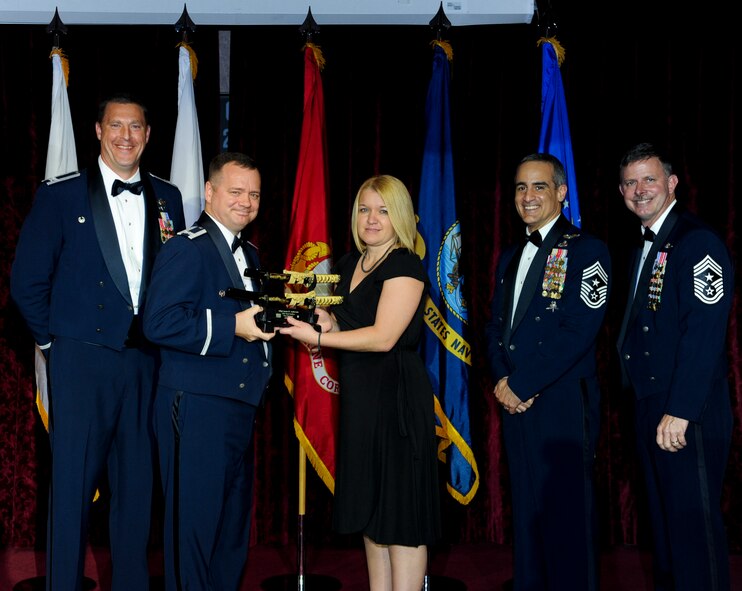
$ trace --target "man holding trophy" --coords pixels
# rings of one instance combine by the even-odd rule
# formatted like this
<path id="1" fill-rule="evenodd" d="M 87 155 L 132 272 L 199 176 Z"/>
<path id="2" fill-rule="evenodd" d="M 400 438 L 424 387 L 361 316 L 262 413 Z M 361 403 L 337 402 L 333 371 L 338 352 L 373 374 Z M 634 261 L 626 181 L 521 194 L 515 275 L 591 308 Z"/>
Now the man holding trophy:
<path id="1" fill-rule="evenodd" d="M 205 209 L 196 224 L 169 240 L 158 256 L 153 272 L 143 330 L 149 339 L 161 347 L 162 360 L 155 403 L 155 427 L 165 501 L 165 586 L 168 591 L 179 589 L 238 589 L 247 557 L 253 482 L 253 428 L 255 416 L 272 372 L 270 341 L 276 333 L 261 330 L 256 323 L 256 315 L 264 311 L 260 302 L 224 297 L 225 288 L 252 292 L 260 288 L 245 272 L 259 267 L 256 247 L 242 238 L 242 230 L 257 217 L 260 203 L 260 175 L 252 158 L 238 152 L 221 153 L 211 161 L 205 189 Z"/>

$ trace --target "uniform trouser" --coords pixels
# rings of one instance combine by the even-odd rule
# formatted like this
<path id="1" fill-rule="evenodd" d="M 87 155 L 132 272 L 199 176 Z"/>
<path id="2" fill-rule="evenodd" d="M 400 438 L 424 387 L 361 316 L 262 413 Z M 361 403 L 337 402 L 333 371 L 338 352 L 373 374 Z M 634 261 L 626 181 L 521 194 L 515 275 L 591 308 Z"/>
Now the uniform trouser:
<path id="1" fill-rule="evenodd" d="M 702 422 L 689 424 L 685 435 L 687 446 L 676 453 L 664 451 L 656 444 L 656 428 L 665 411 L 665 397 L 657 394 L 636 402 L 636 418 L 639 456 L 646 483 L 648 506 L 652 528 L 654 553 L 653 558 L 655 589 L 659 591 L 727 591 L 730 586 L 727 543 L 721 508 L 722 489 L 731 440 L 732 420 L 728 389 L 720 385 L 715 391 L 705 410 Z"/>
<path id="2" fill-rule="evenodd" d="M 544 392 L 525 413 L 512 415 L 503 413 L 503 430 L 511 485 L 513 520 L 514 590 L 519 591 L 595 591 L 598 587 L 597 523 L 593 474 L 599 422 L 597 390 L 589 396 L 576 385 L 570 388 Z"/>
<path id="3" fill-rule="evenodd" d="M 50 382 L 50 438 L 52 457 L 47 546 L 47 591 L 79 591 L 82 585 L 89 513 L 100 478 L 106 467 L 111 494 L 109 520 L 113 591 L 147 590 L 149 586 L 147 551 L 150 528 L 153 475 L 153 441 L 151 417 L 156 356 L 153 351 L 127 348 L 121 351 L 64 338 L 57 338 L 52 345 L 49 362 Z"/>
<path id="4" fill-rule="evenodd" d="M 165 498 L 165 526 L 164 543 L 165 565 L 165 587 L 167 591 L 238 591 L 248 552 L 253 482 L 253 429 L 256 407 L 238 400 L 217 396 L 193 394 L 160 386 L 156 397 L 155 423 Z"/>

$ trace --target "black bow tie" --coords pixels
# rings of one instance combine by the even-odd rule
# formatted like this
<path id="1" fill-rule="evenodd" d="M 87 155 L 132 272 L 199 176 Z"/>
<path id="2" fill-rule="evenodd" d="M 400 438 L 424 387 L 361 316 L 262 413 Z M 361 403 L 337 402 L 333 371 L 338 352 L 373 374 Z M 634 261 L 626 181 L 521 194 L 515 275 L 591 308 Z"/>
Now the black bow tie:
<path id="1" fill-rule="evenodd" d="M 238 247 L 243 247 L 243 251 L 246 253 L 247 251 L 245 247 L 250 243 L 247 239 L 241 238 L 239 236 L 235 236 L 232 243 L 231 248 L 233 254 L 236 251 Z"/>
<path id="2" fill-rule="evenodd" d="M 643 237 L 644 241 L 651 242 L 653 242 L 656 236 L 654 232 L 648 227 L 644 227 L 643 233 Z"/>
<path id="3" fill-rule="evenodd" d="M 132 183 L 124 182 L 116 178 L 113 183 L 112 190 L 111 192 L 112 196 L 117 196 L 124 191 L 128 191 L 134 194 L 140 195 L 143 190 L 143 184 L 141 180 Z"/>
<path id="4" fill-rule="evenodd" d="M 541 246 L 542 242 L 542 238 L 539 231 L 533 231 L 530 235 L 526 235 L 525 241 L 534 244 L 537 248 Z"/>

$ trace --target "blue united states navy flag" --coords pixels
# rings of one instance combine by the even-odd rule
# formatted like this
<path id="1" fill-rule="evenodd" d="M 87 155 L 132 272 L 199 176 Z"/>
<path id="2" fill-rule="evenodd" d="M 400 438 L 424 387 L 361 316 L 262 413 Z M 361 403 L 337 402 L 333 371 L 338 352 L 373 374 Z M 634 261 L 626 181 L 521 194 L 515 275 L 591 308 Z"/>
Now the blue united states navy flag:
<path id="1" fill-rule="evenodd" d="M 426 111 L 427 130 L 418 203 L 419 223 L 418 252 L 422 258 L 431 282 L 430 294 L 425 306 L 426 328 L 423 335 L 422 352 L 435 392 L 436 432 L 440 438 L 438 457 L 448 465 L 447 486 L 449 493 L 462 504 L 469 504 L 479 487 L 479 476 L 471 445 L 468 397 L 468 374 L 471 363 L 471 347 L 466 339 L 467 309 L 462 290 L 463 278 L 460 272 L 461 234 L 456 212 L 449 112 L 449 87 L 451 48 L 447 42 L 435 41 L 432 74 L 427 96 Z"/>
<path id="2" fill-rule="evenodd" d="M 539 151 L 551 154 L 561 161 L 566 171 L 568 192 L 562 210 L 565 216 L 577 227 L 581 227 L 581 219 L 578 200 L 577 186 L 566 102 L 560 69 L 564 56 L 564 50 L 554 37 L 540 38 L 539 42 L 542 46 L 542 84 L 541 127 L 539 145 Z"/>

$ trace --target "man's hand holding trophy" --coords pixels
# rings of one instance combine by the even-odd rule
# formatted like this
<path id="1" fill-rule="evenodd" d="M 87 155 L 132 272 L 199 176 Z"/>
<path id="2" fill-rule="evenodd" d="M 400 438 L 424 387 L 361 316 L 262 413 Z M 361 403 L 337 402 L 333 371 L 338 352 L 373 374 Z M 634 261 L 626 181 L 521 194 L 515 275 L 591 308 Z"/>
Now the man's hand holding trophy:
<path id="1" fill-rule="evenodd" d="M 305 292 L 287 292 L 275 294 L 267 290 L 251 291 L 230 287 L 220 292 L 220 296 L 251 302 L 259 305 L 264 309 L 254 317 L 257 325 L 263 332 L 273 332 L 279 327 L 288 325 L 285 318 L 292 317 L 315 326 L 318 316 L 313 312 L 317 306 L 330 306 L 342 303 L 343 297 L 336 296 L 317 295 L 314 289 L 317 284 L 337 284 L 341 276 L 334 274 L 317 274 L 310 272 L 301 272 L 285 270 L 281 273 L 274 273 L 251 269 L 246 269 L 244 274 L 262 285 L 281 283 L 287 285 L 297 285 L 309 290 Z"/>

